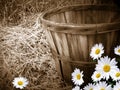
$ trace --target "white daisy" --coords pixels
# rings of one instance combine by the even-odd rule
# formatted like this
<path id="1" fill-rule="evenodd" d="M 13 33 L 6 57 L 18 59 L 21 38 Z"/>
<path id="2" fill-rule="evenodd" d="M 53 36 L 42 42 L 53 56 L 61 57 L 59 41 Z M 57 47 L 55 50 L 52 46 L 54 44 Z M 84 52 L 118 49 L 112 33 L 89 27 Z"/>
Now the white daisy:
<path id="1" fill-rule="evenodd" d="M 93 59 L 97 59 L 101 57 L 104 52 L 103 48 L 104 50 L 104 48 L 102 44 L 101 43 L 99 44 L 95 44 L 92 48 L 90 54 L 90 55 Z"/>
<path id="2" fill-rule="evenodd" d="M 114 52 L 115 54 L 120 56 L 120 45 L 114 48 Z"/>
<path id="3" fill-rule="evenodd" d="M 27 86 L 29 82 L 28 81 L 26 78 L 22 77 L 18 77 L 14 78 L 13 82 L 12 82 L 14 86 L 14 87 L 22 89 Z"/>
<path id="4" fill-rule="evenodd" d="M 111 60 L 112 59 L 108 58 L 108 56 L 104 57 L 99 59 L 101 60 L 98 60 L 98 64 L 97 64 L 95 69 L 97 69 L 95 70 L 101 72 L 101 74 L 102 74 L 104 79 L 108 80 L 111 75 L 112 77 L 112 73 L 114 73 L 117 69 L 118 71 L 117 65 L 116 67 L 117 61 L 116 63 L 115 58 Z"/>
<path id="5" fill-rule="evenodd" d="M 92 80 L 96 82 L 101 80 L 103 78 L 103 74 L 102 76 L 101 72 L 95 71 L 92 76 L 92 78 L 91 76 Z"/>
<path id="6" fill-rule="evenodd" d="M 80 87 L 79 86 L 75 86 L 72 90 L 80 90 Z"/>
<path id="7" fill-rule="evenodd" d="M 105 82 L 100 82 L 96 84 L 94 88 L 94 90 L 112 90 L 111 86 L 109 85 Z"/>
<path id="8" fill-rule="evenodd" d="M 120 81 L 118 82 L 117 82 L 115 86 L 114 85 L 113 90 L 120 90 Z"/>
<path id="9" fill-rule="evenodd" d="M 80 84 L 84 83 L 83 78 L 83 71 L 80 72 L 80 70 L 76 68 L 72 74 L 72 81 L 73 81 L 75 85 L 82 85 Z"/>
<path id="10" fill-rule="evenodd" d="M 90 83 L 84 87 L 84 90 L 94 90 L 95 85 L 94 84 L 90 84 Z"/>
<path id="11" fill-rule="evenodd" d="M 114 81 L 116 81 L 120 80 L 120 70 L 119 69 L 117 70 L 113 73 L 112 72 L 111 76 Z"/>

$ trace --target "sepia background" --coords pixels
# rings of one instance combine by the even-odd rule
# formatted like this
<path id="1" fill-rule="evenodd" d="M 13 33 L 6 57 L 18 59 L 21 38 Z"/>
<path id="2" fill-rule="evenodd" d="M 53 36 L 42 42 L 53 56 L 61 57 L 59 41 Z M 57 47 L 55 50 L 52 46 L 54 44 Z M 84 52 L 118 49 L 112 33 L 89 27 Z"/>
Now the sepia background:
<path id="1" fill-rule="evenodd" d="M 29 85 L 24 89 L 27 90 L 60 90 L 70 90 L 71 86 L 67 85 L 67 84 L 58 74 L 55 67 L 54 59 L 53 59 L 49 45 L 46 39 L 45 32 L 41 27 L 41 24 L 39 19 L 42 12 L 43 12 L 49 9 L 71 5 L 82 4 L 114 4 L 112 0 L 0 0 L 0 90 L 18 90 L 13 87 L 12 82 L 15 77 L 21 76 L 26 77 L 29 81 Z"/>

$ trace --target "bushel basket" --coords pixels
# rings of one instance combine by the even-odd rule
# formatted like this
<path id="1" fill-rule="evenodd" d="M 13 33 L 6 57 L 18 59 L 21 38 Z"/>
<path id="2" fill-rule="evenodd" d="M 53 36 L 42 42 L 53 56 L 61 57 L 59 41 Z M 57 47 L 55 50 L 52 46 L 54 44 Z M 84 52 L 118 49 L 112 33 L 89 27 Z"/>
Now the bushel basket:
<path id="1" fill-rule="evenodd" d="M 66 7 L 58 8 L 44 12 L 41 17 L 42 27 L 43 25 L 44 30 L 46 30 L 46 35 L 53 54 L 53 56 L 55 59 L 56 68 L 58 72 L 61 76 L 67 83 L 71 83 L 71 74 L 75 68 L 79 68 L 79 69 L 84 71 L 84 79 L 86 84 L 91 80 L 91 76 L 94 70 L 95 64 L 89 54 L 90 54 L 91 48 L 97 43 L 102 43 L 104 46 L 106 56 L 107 55 L 112 56 L 114 46 L 120 44 L 119 40 L 118 40 L 120 29 L 120 18 L 119 14 L 120 10 L 114 6 L 106 5 L 78 5 L 76 6 L 70 6 Z"/>

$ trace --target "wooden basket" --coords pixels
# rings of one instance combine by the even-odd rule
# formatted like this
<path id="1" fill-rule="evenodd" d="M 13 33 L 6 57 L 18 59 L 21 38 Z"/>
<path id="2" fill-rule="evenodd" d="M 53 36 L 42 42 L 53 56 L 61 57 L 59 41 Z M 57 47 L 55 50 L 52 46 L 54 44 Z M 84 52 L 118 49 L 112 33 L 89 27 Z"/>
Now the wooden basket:
<path id="1" fill-rule="evenodd" d="M 55 58 L 56 67 L 58 72 L 63 78 L 65 80 L 69 83 L 71 82 L 71 74 L 75 68 L 79 68 L 84 71 L 84 77 L 85 83 L 89 82 L 91 79 L 91 74 L 93 73 L 95 65 L 95 63 L 90 57 L 90 51 L 92 46 L 97 43 L 101 43 L 103 44 L 105 48 L 105 52 L 107 55 L 111 55 L 111 51 L 113 50 L 113 47 L 120 43 L 117 43 L 118 35 L 119 37 L 120 25 L 120 18 L 119 14 L 120 10 L 119 11 L 116 7 L 108 5 L 77 5 L 75 6 L 71 6 L 60 8 L 53 9 L 43 13 L 40 19 L 41 19 L 42 25 L 44 29 L 45 31 L 46 29 L 46 35 L 52 51 L 53 55 Z"/>

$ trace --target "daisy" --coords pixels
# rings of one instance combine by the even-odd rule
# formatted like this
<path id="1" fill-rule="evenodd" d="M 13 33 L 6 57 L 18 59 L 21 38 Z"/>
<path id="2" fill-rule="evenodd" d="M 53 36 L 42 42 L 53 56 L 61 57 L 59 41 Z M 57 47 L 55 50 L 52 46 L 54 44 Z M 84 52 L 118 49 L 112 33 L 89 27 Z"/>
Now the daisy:
<path id="1" fill-rule="evenodd" d="M 120 90 L 120 81 L 118 82 L 117 82 L 115 86 L 114 85 L 113 90 Z"/>
<path id="2" fill-rule="evenodd" d="M 94 84 L 90 84 L 90 82 L 88 85 L 84 87 L 84 90 L 94 90 L 95 85 Z"/>
<path id="3" fill-rule="evenodd" d="M 117 70 L 113 73 L 112 72 L 111 76 L 114 81 L 116 81 L 120 80 L 120 70 L 119 69 Z"/>
<path id="4" fill-rule="evenodd" d="M 103 74 L 102 76 L 101 72 L 95 71 L 92 76 L 92 78 L 91 76 L 92 80 L 96 82 L 101 80 L 103 78 Z"/>
<path id="5" fill-rule="evenodd" d="M 75 86 L 72 90 L 80 90 L 80 87 L 79 86 Z"/>
<path id="6" fill-rule="evenodd" d="M 109 85 L 105 82 L 99 82 L 99 84 L 98 82 L 94 88 L 94 90 L 112 90 L 111 86 Z"/>
<path id="7" fill-rule="evenodd" d="M 80 70 L 76 68 L 72 74 L 72 81 L 73 81 L 75 85 L 82 85 L 80 84 L 84 83 L 83 78 L 83 71 L 80 71 Z"/>
<path id="8" fill-rule="evenodd" d="M 14 78 L 13 82 L 12 82 L 14 86 L 14 87 L 22 89 L 27 86 L 29 82 L 28 81 L 26 78 L 22 77 L 18 77 Z"/>
<path id="9" fill-rule="evenodd" d="M 90 54 L 91 58 L 96 59 L 100 58 L 104 52 L 103 48 L 104 50 L 104 48 L 102 44 L 101 43 L 99 44 L 95 44 L 92 48 Z"/>
<path id="10" fill-rule="evenodd" d="M 120 56 L 120 45 L 114 48 L 114 52 L 115 54 Z"/>
<path id="11" fill-rule="evenodd" d="M 111 75 L 112 77 L 112 73 L 114 73 L 117 69 L 118 71 L 117 65 L 116 67 L 117 61 L 116 63 L 115 58 L 111 60 L 112 59 L 108 58 L 108 56 L 104 57 L 99 59 L 101 60 L 98 60 L 98 64 L 96 66 L 95 70 L 101 72 L 101 74 L 102 74 L 104 79 L 108 80 Z"/>

